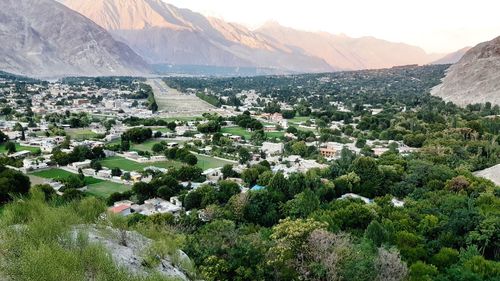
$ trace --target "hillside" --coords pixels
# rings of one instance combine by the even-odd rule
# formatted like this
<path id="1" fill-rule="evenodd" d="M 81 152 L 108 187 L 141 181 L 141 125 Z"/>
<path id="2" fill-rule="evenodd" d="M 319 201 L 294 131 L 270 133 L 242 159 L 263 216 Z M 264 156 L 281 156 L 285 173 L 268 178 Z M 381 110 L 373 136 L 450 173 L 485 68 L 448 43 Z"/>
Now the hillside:
<path id="1" fill-rule="evenodd" d="M 102 28 L 83 16 L 52 0 L 3 0 L 0 12 L 0 53 L 0 69 L 13 73 L 39 77 L 52 77 L 72 75 L 87 75 L 91 76 L 104 75 L 121 75 L 140 74 L 146 72 L 148 67 L 144 61 L 126 45 L 117 41 Z"/>
<path id="2" fill-rule="evenodd" d="M 471 49 L 471 47 L 466 47 L 454 52 L 449 54 L 433 62 L 432 64 L 453 64 L 458 62 L 464 55 L 467 51 Z"/>
<path id="3" fill-rule="evenodd" d="M 490 41 L 482 43 L 469 50 L 460 61 L 449 68 L 443 82 L 432 90 L 432 94 L 440 97 L 447 101 L 450 101 L 462 106 L 469 104 L 490 102 L 494 104 L 500 105 L 500 36 Z"/>

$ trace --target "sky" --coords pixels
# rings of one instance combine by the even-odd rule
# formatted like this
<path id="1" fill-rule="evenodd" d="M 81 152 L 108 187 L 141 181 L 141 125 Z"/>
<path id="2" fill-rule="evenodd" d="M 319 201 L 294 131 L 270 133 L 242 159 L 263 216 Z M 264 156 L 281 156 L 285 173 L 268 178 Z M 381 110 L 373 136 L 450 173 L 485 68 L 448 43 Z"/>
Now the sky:
<path id="1" fill-rule="evenodd" d="M 488 41 L 500 35 L 500 17 L 498 13 L 500 9 L 500 0 L 346 0 L 163 0 L 182 8 L 187 8 L 205 15 L 218 17 L 228 21 L 242 24 L 254 29 L 268 21 L 275 21 L 285 26 L 308 31 L 324 31 L 336 34 L 345 34 L 352 37 L 371 36 L 395 42 L 403 42 L 421 47 L 429 53 L 445 53 L 452 52 L 467 46 L 473 46 L 481 42 Z"/>

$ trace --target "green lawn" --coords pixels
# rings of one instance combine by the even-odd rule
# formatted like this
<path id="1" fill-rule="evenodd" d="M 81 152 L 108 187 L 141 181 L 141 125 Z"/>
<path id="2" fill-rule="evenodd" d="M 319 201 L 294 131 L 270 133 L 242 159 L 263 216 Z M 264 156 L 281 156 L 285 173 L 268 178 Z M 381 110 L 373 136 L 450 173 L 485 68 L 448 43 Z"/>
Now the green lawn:
<path id="1" fill-rule="evenodd" d="M 69 135 L 72 139 L 79 140 L 86 140 L 94 138 L 98 135 L 89 129 L 66 129 L 65 131 L 67 135 Z"/>
<path id="2" fill-rule="evenodd" d="M 32 175 L 42 178 L 51 179 L 58 181 L 70 177 L 68 176 L 76 175 L 76 174 L 60 169 L 53 168 L 55 169 L 51 169 L 32 173 Z M 86 185 L 90 185 L 103 182 L 103 180 L 98 179 L 91 177 L 85 177 L 84 181 Z"/>
<path id="3" fill-rule="evenodd" d="M 227 128 L 222 128 L 221 132 L 224 133 L 228 133 L 234 135 L 241 136 L 248 140 L 251 138 L 252 132 L 250 132 L 243 128 L 239 127 L 225 127 Z M 265 133 L 268 138 L 279 138 L 283 136 L 284 136 L 284 132 L 276 131 L 278 132 L 267 132 Z"/>
<path id="4" fill-rule="evenodd" d="M 246 139 L 250 139 L 252 133 L 243 128 L 239 127 L 227 127 L 221 129 L 221 132 L 244 137 Z"/>
<path id="5" fill-rule="evenodd" d="M 20 144 L 16 143 L 16 151 L 18 151 L 18 152 L 23 150 L 32 151 L 30 152 L 34 153 L 39 151 L 39 148 L 37 147 L 21 146 Z M 7 151 L 4 144 L 0 145 L 0 153 L 6 153 Z"/>
<path id="6" fill-rule="evenodd" d="M 154 140 L 148 140 L 148 141 L 138 144 L 131 144 L 131 150 L 134 151 L 152 151 L 152 147 L 156 144 L 161 142 L 160 141 Z"/>
<path id="7" fill-rule="evenodd" d="M 99 197 L 107 198 L 111 194 L 115 192 L 122 192 L 130 190 L 130 186 L 94 178 L 92 177 L 85 177 L 85 184 L 87 185 L 89 194 Z M 51 169 L 49 170 L 41 171 L 30 174 L 30 178 L 41 178 L 58 180 L 63 179 L 76 174 L 60 169 Z"/>
<path id="8" fill-rule="evenodd" d="M 122 192 L 127 191 L 131 189 L 131 186 L 121 184 L 113 182 L 107 181 L 101 181 L 103 182 L 93 184 L 88 186 L 88 193 L 98 197 L 106 198 L 113 193 L 118 192 Z"/>
<path id="9" fill-rule="evenodd" d="M 180 162 L 171 160 L 158 162 L 144 163 L 140 163 L 129 160 L 121 157 L 116 156 L 107 158 L 101 161 L 102 166 L 106 167 L 111 169 L 116 167 L 126 171 L 140 171 L 147 167 L 153 166 L 161 168 L 170 168 L 172 167 L 177 168 L 186 165 Z M 205 170 L 205 169 L 222 167 L 226 164 L 231 164 L 231 162 L 214 158 L 210 156 L 200 155 L 196 155 L 198 159 L 198 163 L 197 166 Z"/>
<path id="10" fill-rule="evenodd" d="M 140 163 L 126 159 L 121 157 L 116 156 L 114 157 L 110 157 L 105 159 L 101 161 L 102 166 L 106 167 L 111 169 L 116 167 L 126 171 L 141 171 L 146 167 L 153 166 L 161 168 L 179 167 L 183 165 L 182 163 L 174 161 L 166 161 L 150 163 Z"/>
<path id="11" fill-rule="evenodd" d="M 228 161 L 214 158 L 210 156 L 202 155 L 196 155 L 198 159 L 198 161 L 197 166 L 203 169 L 204 170 L 211 168 L 215 168 L 222 167 L 227 164 L 233 164 L 233 163 Z"/>
<path id="12" fill-rule="evenodd" d="M 312 117 L 308 116 L 297 116 L 291 119 L 288 119 L 288 122 L 291 123 L 298 124 L 296 123 L 304 122 L 308 120 L 313 119 Z"/>

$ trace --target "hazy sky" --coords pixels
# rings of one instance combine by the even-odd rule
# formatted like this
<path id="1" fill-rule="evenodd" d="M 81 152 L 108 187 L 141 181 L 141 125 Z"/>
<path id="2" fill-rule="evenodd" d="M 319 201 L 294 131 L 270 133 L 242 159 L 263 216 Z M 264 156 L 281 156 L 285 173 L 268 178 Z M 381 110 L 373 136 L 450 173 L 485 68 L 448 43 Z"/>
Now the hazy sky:
<path id="1" fill-rule="evenodd" d="M 320 0 L 163 0 L 179 7 L 188 8 L 206 15 L 219 17 L 231 22 L 241 23 L 251 27 L 256 27 L 270 20 L 277 21 L 283 25 L 300 29 L 314 31 L 327 31 L 333 33 L 344 33 L 350 36 L 374 36 L 379 38 L 397 42 L 404 42 L 422 47 L 428 52 L 451 52 L 466 46 L 472 46 L 500 35 L 500 0 Z"/>

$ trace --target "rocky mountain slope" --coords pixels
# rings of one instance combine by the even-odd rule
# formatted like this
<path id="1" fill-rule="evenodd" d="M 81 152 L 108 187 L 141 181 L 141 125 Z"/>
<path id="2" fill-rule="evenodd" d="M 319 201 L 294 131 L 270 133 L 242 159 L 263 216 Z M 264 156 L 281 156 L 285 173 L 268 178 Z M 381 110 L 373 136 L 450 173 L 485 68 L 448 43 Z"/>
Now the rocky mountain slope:
<path id="1" fill-rule="evenodd" d="M 140 57 L 126 45 L 117 41 L 105 30 L 83 16 L 53 0 L 2 0 L 0 12 L 0 69 L 13 73 L 39 77 L 55 77 L 73 75 L 134 75 L 146 72 L 148 67 L 144 60 Z"/>
<path id="2" fill-rule="evenodd" d="M 114 37 L 124 41 L 149 62 L 159 64 L 232 66 L 249 67 L 260 67 L 275 68 L 292 71 L 330 71 L 334 69 L 321 59 L 305 55 L 292 50 L 273 45 L 244 27 L 236 24 L 229 24 L 220 20 L 209 18 L 186 9 L 177 8 L 160 0 L 96 0 L 92 1 L 78 0 L 65 0 L 66 5 L 86 16 L 110 32 Z"/>
<path id="3" fill-rule="evenodd" d="M 347 70 L 386 68 L 399 65 L 418 64 L 426 64 L 440 57 L 435 55 L 430 55 L 420 48 L 400 43 L 395 43 L 382 40 L 372 37 L 353 38 L 343 35 L 335 35 L 323 32 L 307 32 L 285 27 L 275 22 L 270 22 L 255 31 L 257 34 L 261 35 L 267 39 L 292 48 L 298 48 L 309 55 L 319 57 L 323 59 L 333 66 L 340 69 Z"/>
<path id="4" fill-rule="evenodd" d="M 469 104 L 489 102 L 500 105 L 500 36 L 490 41 L 482 43 L 467 51 L 460 61 L 449 68 L 443 82 L 432 90 L 432 94 L 441 97 L 446 101 L 450 101 L 462 106 Z"/>
<path id="5" fill-rule="evenodd" d="M 324 33 L 305 32 L 283 27 L 276 24 L 267 24 L 257 30 L 250 30 L 243 26 L 204 16 L 189 10 L 177 8 L 160 0 L 61 0 L 69 7 L 81 13 L 109 31 L 114 37 L 124 41 L 149 62 L 182 65 L 202 65 L 256 67 L 263 67 L 303 72 L 313 72 L 339 70 L 350 70 L 391 67 L 397 65 L 429 63 L 441 57 L 427 54 L 420 48 L 404 44 L 389 42 L 370 37 L 362 38 L 352 38 Z"/>
<path id="6" fill-rule="evenodd" d="M 467 51 L 471 49 L 470 47 L 466 47 L 454 52 L 449 54 L 443 57 L 438 60 L 435 61 L 431 64 L 453 64 L 458 62 L 464 55 Z"/>

